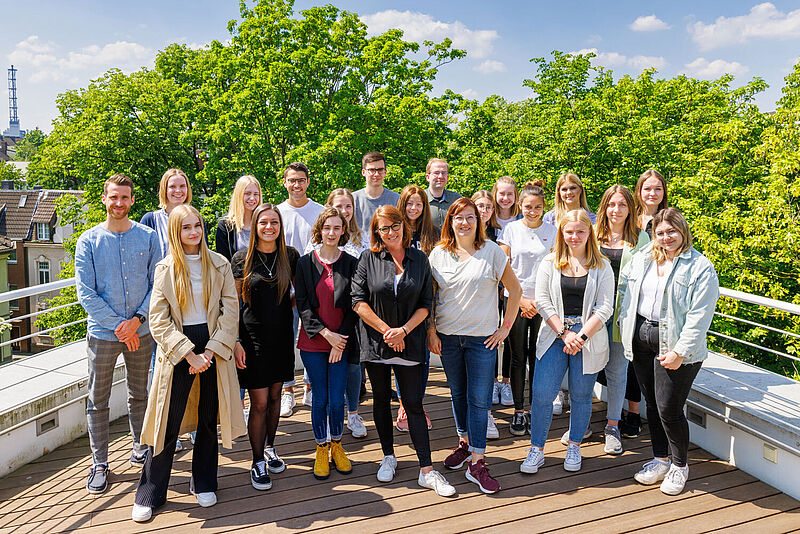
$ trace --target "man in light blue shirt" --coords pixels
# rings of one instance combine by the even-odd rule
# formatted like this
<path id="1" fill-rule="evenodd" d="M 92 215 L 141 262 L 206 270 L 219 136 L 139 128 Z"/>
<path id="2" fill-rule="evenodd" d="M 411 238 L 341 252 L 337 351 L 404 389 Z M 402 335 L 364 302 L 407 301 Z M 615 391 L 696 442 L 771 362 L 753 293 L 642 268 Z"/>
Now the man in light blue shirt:
<path id="1" fill-rule="evenodd" d="M 115 365 L 119 355 L 125 359 L 130 429 L 133 437 L 133 450 L 130 460 L 131 465 L 141 467 L 148 447 L 141 444 L 140 438 L 147 402 L 147 386 L 150 360 L 154 345 L 147 323 L 155 266 L 162 256 L 156 231 L 127 218 L 134 201 L 133 182 L 126 176 L 119 174 L 106 179 L 102 200 L 107 212 L 106 221 L 84 232 L 77 241 L 75 256 L 76 283 L 78 300 L 87 313 L 87 346 L 89 374 L 87 408 L 88 429 L 93 460 L 87 484 L 88 493 L 102 493 L 107 487 L 108 466 L 109 402 Z"/>

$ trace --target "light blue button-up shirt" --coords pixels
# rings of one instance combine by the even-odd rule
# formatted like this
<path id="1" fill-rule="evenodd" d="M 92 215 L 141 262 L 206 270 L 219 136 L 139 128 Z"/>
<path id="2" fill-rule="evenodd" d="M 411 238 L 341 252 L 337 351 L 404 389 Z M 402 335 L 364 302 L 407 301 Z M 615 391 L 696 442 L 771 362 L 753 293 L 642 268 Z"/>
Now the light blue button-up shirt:
<path id="1" fill-rule="evenodd" d="M 147 317 L 156 264 L 161 258 L 161 250 L 156 232 L 140 223 L 131 220 L 131 229 L 122 233 L 111 233 L 100 224 L 84 232 L 77 241 L 75 260 L 76 283 L 78 300 L 88 314 L 87 334 L 103 340 L 116 341 L 115 329 L 122 322 L 131 318 L 137 313 Z M 137 331 L 140 336 L 149 334 L 148 323 L 144 322 Z"/>

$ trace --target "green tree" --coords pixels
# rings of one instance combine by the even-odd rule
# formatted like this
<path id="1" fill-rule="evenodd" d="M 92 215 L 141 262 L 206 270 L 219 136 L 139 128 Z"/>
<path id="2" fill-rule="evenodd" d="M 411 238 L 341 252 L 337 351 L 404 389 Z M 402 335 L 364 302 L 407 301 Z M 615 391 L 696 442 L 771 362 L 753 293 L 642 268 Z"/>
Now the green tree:
<path id="1" fill-rule="evenodd" d="M 29 131 L 25 136 L 16 146 L 15 160 L 20 161 L 30 161 L 37 151 L 39 147 L 43 144 L 47 136 L 39 129 L 37 127 L 36 129 Z"/>

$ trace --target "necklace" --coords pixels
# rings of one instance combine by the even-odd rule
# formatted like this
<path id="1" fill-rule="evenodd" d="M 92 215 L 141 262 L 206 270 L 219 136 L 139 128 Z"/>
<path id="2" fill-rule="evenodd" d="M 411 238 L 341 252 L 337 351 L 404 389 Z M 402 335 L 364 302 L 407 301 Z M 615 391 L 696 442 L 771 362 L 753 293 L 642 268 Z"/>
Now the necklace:
<path id="1" fill-rule="evenodd" d="M 277 258 L 277 250 L 276 252 L 272 262 L 272 267 L 268 267 L 264 261 L 262 255 L 263 253 L 258 252 L 258 257 L 261 263 L 267 271 L 270 279 L 274 278 L 273 269 L 274 269 Z"/>

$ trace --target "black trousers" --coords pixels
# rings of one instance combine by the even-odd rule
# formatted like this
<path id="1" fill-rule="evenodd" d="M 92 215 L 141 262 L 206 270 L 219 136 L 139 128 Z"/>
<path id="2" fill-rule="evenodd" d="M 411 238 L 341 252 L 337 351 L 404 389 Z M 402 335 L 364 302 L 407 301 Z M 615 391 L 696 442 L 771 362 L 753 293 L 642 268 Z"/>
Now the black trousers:
<path id="1" fill-rule="evenodd" d="M 366 368 L 373 390 L 373 417 L 384 455 L 394 455 L 393 442 L 393 426 L 394 422 L 391 411 L 391 373 L 394 372 L 408 419 L 409 431 L 421 467 L 432 466 L 430 444 L 427 424 L 423 409 L 423 364 L 411 366 L 394 365 L 372 362 L 366 362 Z"/>
<path id="2" fill-rule="evenodd" d="M 641 390 L 647 404 L 647 416 L 654 456 L 661 458 L 670 456 L 674 465 L 684 467 L 688 462 L 689 428 L 684 413 L 684 406 L 693 382 L 701 368 L 701 363 L 685 364 L 674 370 L 669 370 L 661 366 L 661 362 L 657 360 L 659 344 L 658 324 L 645 320 L 642 316 L 638 316 L 632 346 L 634 355 L 633 364 Z"/>
<path id="3" fill-rule="evenodd" d="M 136 504 L 153 507 L 162 506 L 166 501 L 166 496 L 178 435 L 192 385 L 195 379 L 200 381 L 200 391 L 198 411 L 198 424 L 195 441 L 192 452 L 192 479 L 190 484 L 196 493 L 217 491 L 218 444 L 217 433 L 218 399 L 216 362 L 212 362 L 211 367 L 198 375 L 189 374 L 189 364 L 184 358 L 174 367 L 171 388 L 170 403 L 168 411 L 163 450 L 155 457 L 153 446 L 149 447 L 135 497 Z M 207 325 L 186 325 L 182 331 L 195 345 L 195 354 L 204 351 L 209 338 Z"/>
<path id="4" fill-rule="evenodd" d="M 528 379 L 529 391 L 528 405 L 532 407 L 533 399 L 533 379 L 536 359 L 535 350 L 538 334 L 543 318 L 538 314 L 530 319 L 518 315 L 513 324 L 505 343 L 510 349 L 510 380 L 515 410 L 520 411 L 524 409 L 524 392 L 526 375 Z"/>

